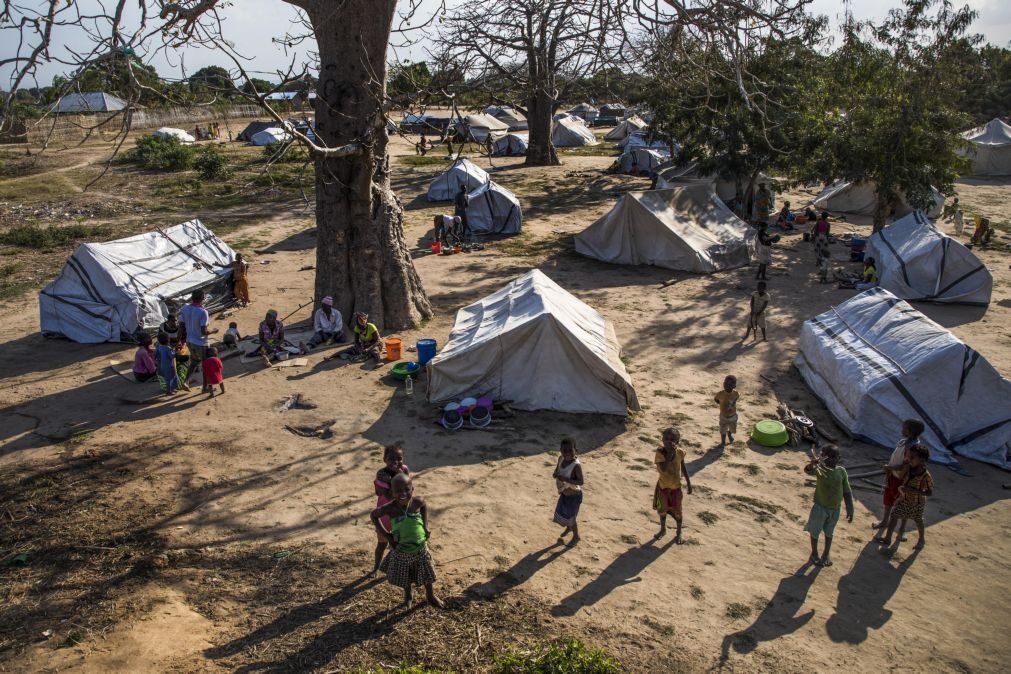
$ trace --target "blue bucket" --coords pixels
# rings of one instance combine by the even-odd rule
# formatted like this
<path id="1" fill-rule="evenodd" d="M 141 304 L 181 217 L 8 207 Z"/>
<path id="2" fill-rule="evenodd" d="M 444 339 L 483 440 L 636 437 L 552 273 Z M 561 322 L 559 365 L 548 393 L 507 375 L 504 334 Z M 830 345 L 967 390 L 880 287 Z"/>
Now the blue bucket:
<path id="1" fill-rule="evenodd" d="M 433 339 L 421 339 L 417 341 L 416 345 L 418 357 L 418 364 L 423 367 L 426 363 L 433 359 L 436 354 L 437 341 Z"/>

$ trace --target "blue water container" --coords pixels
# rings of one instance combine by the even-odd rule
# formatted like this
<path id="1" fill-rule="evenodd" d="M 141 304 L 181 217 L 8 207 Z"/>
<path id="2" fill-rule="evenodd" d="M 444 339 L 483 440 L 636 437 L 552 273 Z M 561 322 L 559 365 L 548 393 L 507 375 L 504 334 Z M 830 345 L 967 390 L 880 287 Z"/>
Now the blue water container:
<path id="1" fill-rule="evenodd" d="M 437 342 L 433 339 L 419 339 L 416 344 L 419 366 L 425 366 L 436 354 Z"/>

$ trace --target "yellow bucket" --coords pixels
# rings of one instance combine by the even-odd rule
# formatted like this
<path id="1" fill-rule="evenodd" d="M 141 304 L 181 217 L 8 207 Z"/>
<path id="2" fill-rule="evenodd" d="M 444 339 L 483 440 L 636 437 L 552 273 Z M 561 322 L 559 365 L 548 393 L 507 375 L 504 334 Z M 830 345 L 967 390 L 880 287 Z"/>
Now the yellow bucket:
<path id="1" fill-rule="evenodd" d="M 386 354 L 387 360 L 392 361 L 400 360 L 401 354 L 402 341 L 398 338 L 391 338 L 393 337 L 385 339 Z"/>

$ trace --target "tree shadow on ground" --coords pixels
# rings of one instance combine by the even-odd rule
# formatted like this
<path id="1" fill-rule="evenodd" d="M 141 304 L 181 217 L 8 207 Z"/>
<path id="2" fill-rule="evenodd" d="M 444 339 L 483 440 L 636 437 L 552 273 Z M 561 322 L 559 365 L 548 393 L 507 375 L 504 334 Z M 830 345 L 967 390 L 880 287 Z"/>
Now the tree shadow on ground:
<path id="1" fill-rule="evenodd" d="M 720 665 L 725 664 L 729 658 L 731 648 L 739 654 L 751 654 L 762 641 L 773 641 L 793 633 L 805 626 L 815 615 L 814 609 L 798 615 L 810 588 L 818 577 L 821 568 L 808 562 L 791 574 L 782 578 L 776 591 L 764 608 L 751 625 L 744 629 L 724 637 L 721 650 Z"/>
<path id="2" fill-rule="evenodd" d="M 834 614 L 826 622 L 826 632 L 833 641 L 858 645 L 867 639 L 870 630 L 880 630 L 888 621 L 893 613 L 884 607 L 898 589 L 903 577 L 917 557 L 918 551 L 914 550 L 896 566 L 888 554 L 884 553 L 876 542 L 871 541 L 866 544 L 849 572 L 838 581 L 839 593 Z"/>
<path id="3" fill-rule="evenodd" d="M 117 343 L 83 344 L 64 339 L 47 339 L 40 333 L 32 333 L 19 338 L 4 342 L 0 355 L 0 370 L 5 381 L 4 388 L 43 381 L 80 376 L 79 371 L 55 376 L 48 374 L 71 366 L 77 363 L 82 368 L 90 365 L 86 362 L 93 359 L 102 366 L 108 363 L 106 359 L 133 358 L 133 351 L 125 352 L 134 346 Z M 37 373 L 46 375 L 35 380 L 24 380 L 10 385 L 9 380 L 18 377 Z"/>
<path id="4" fill-rule="evenodd" d="M 558 617 L 569 617 L 574 615 L 582 608 L 592 606 L 604 598 L 614 590 L 624 585 L 642 581 L 640 574 L 653 562 L 658 559 L 674 545 L 673 535 L 666 544 L 660 545 L 652 540 L 637 547 L 631 548 L 617 557 L 596 577 L 586 585 L 562 600 L 550 610 L 552 615 Z"/>
<path id="5" fill-rule="evenodd" d="M 316 227 L 311 227 L 295 233 L 280 241 L 273 243 L 268 246 L 256 250 L 256 254 L 267 254 L 281 252 L 299 252 L 316 248 L 318 232 Z"/>

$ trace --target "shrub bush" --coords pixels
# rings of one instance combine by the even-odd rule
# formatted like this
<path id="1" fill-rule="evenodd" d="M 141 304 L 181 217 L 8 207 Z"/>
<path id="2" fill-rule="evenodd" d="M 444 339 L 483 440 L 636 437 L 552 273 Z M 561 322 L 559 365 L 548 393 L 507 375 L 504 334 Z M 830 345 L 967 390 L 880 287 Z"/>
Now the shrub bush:
<path id="1" fill-rule="evenodd" d="M 214 145 L 205 147 L 198 152 L 193 162 L 193 166 L 198 172 L 202 180 L 221 180 L 226 179 L 230 176 L 231 171 L 226 158 L 223 152 Z"/>
<path id="2" fill-rule="evenodd" d="M 303 146 L 293 141 L 285 143 L 272 143 L 263 147 L 263 155 L 265 160 L 276 162 L 303 162 L 308 160 L 308 152 Z"/>
<path id="3" fill-rule="evenodd" d="M 103 226 L 78 224 L 63 226 L 50 225 L 46 227 L 42 227 L 32 224 L 25 224 L 12 227 L 0 234 L 0 244 L 29 248 L 42 249 L 76 242 L 81 239 L 95 237 L 103 237 L 110 234 L 110 228 Z"/>
<path id="4" fill-rule="evenodd" d="M 497 674 L 619 674 L 623 671 L 619 663 L 606 655 L 604 651 L 588 647 L 578 640 L 570 640 L 542 646 L 536 653 L 521 654 L 513 652 L 495 658 L 493 671 Z"/>
<path id="5" fill-rule="evenodd" d="M 190 168 L 194 160 L 195 152 L 193 147 L 182 143 L 175 137 L 162 138 L 148 135 L 138 139 L 134 148 L 127 152 L 125 157 L 126 161 L 136 163 L 145 169 L 167 171 L 184 170 Z"/>

